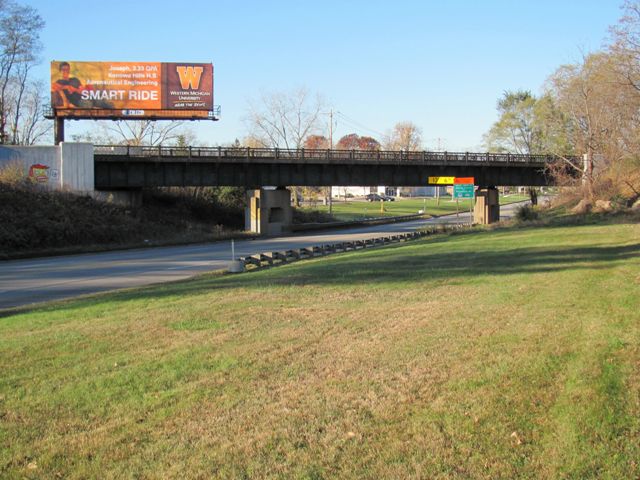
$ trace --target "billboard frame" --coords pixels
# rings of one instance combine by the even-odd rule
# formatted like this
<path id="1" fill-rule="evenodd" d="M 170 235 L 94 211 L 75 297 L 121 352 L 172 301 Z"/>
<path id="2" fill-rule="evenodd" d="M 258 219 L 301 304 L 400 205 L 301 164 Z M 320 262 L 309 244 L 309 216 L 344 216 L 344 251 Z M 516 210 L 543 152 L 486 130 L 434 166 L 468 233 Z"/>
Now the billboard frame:
<path id="1" fill-rule="evenodd" d="M 55 144 L 64 141 L 64 120 L 151 120 L 188 121 L 199 120 L 219 121 L 220 105 L 214 105 L 214 67 L 212 63 L 187 62 L 119 62 L 51 61 L 51 106 L 45 110 L 44 117 L 54 120 Z M 108 97 L 110 101 L 93 100 L 102 97 Z M 147 93 L 148 98 L 142 99 L 140 93 Z"/>

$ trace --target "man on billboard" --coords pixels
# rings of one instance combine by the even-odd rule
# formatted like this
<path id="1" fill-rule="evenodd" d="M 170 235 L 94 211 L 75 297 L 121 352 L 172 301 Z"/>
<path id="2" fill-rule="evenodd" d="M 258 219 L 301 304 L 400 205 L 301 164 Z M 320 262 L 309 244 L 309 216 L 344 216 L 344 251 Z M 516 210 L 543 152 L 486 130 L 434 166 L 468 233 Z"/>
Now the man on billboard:
<path id="1" fill-rule="evenodd" d="M 59 61 L 51 61 L 51 103 L 54 117 L 83 118 L 150 118 L 154 119 L 195 118 L 216 119 L 212 116 L 213 106 L 213 65 L 204 63 L 119 62 Z"/>
<path id="2" fill-rule="evenodd" d="M 91 86 L 86 86 L 77 78 L 71 76 L 71 65 L 67 62 L 61 62 L 59 65 L 59 70 L 62 78 L 59 79 L 52 83 L 52 106 L 65 109 L 74 108 L 112 108 L 113 105 L 109 102 L 103 100 L 95 101 L 83 99 L 82 94 L 85 90 L 92 90 Z"/>

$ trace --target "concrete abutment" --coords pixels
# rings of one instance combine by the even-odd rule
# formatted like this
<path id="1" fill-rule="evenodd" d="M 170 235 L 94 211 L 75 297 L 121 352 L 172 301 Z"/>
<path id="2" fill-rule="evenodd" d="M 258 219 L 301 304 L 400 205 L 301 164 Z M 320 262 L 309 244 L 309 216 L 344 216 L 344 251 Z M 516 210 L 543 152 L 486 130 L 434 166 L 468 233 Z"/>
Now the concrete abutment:
<path id="1" fill-rule="evenodd" d="M 293 218 L 293 210 L 291 206 L 291 193 L 287 188 L 280 187 L 276 189 L 269 189 L 263 188 L 252 190 L 248 190 L 246 194 L 245 221 L 245 230 L 262 235 L 271 236 L 282 234 L 290 231 Z"/>
<path id="2" fill-rule="evenodd" d="M 479 187 L 476 193 L 476 201 L 474 211 L 474 223 L 479 224 L 490 224 L 498 222 L 500 219 L 499 193 L 496 187 L 490 186 L 492 187 Z"/>

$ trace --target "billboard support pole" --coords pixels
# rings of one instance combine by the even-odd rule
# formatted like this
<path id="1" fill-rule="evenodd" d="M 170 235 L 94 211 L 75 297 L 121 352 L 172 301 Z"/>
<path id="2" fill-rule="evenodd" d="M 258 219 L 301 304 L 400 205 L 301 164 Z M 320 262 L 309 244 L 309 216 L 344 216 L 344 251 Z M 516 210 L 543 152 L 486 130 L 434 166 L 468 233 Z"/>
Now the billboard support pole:
<path id="1" fill-rule="evenodd" d="M 54 124 L 54 140 L 56 146 L 64 141 L 64 118 L 60 117 L 55 117 Z"/>

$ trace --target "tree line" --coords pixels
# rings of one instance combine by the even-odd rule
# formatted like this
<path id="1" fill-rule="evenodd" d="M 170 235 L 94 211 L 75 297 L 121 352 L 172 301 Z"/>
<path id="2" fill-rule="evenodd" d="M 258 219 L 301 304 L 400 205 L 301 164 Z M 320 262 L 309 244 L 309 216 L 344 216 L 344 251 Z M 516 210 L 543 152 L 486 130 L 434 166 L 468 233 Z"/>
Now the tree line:
<path id="1" fill-rule="evenodd" d="M 623 5 L 624 14 L 618 23 L 610 28 L 610 36 L 601 50 L 583 54 L 577 62 L 560 66 L 550 74 L 539 96 L 524 90 L 506 90 L 497 103 L 499 118 L 485 136 L 485 145 L 491 151 L 507 151 L 521 153 L 553 153 L 558 159 L 554 174 L 569 183 L 576 177 L 582 186 L 582 196 L 587 205 L 598 199 L 616 199 L 630 204 L 640 197 L 640 29 L 640 1 L 628 0 Z M 585 161 L 578 163 L 568 160 L 571 155 L 583 156 Z"/>

